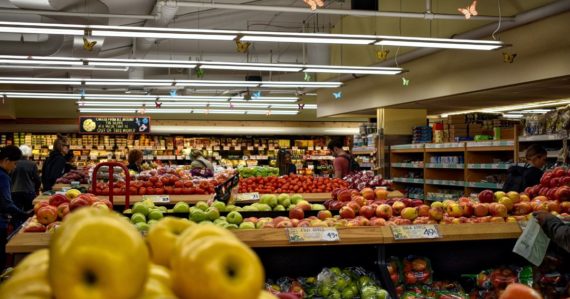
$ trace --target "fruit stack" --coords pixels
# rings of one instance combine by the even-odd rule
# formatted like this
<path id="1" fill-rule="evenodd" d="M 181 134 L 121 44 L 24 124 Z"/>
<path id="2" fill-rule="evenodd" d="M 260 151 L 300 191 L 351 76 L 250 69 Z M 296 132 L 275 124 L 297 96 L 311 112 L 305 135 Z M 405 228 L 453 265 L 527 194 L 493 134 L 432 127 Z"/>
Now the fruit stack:
<path id="1" fill-rule="evenodd" d="M 295 193 L 319 193 L 330 192 L 336 188 L 347 187 L 348 183 L 341 179 L 334 179 L 309 176 L 300 176 L 293 174 L 279 177 L 252 177 L 245 179 L 240 179 L 239 186 L 239 193 L 243 193 L 258 192 L 264 194 Z"/>
<path id="2" fill-rule="evenodd" d="M 285 295 L 292 296 L 287 298 L 339 298 L 384 299 L 389 297 L 387 291 L 381 288 L 373 273 L 369 272 L 362 268 L 358 267 L 341 269 L 337 267 L 323 269 L 316 277 L 302 277 L 295 279 L 287 277 L 281 278 L 275 281 L 269 280 L 266 284 L 266 289 L 284 299 Z"/>
<path id="3" fill-rule="evenodd" d="M 57 184 L 69 184 L 74 181 L 76 181 L 80 183 L 81 184 L 87 184 L 88 182 L 88 171 L 84 169 L 80 170 L 71 170 L 70 172 L 66 173 L 60 178 L 59 177 L 56 181 Z"/>
<path id="4" fill-rule="evenodd" d="M 258 177 L 279 176 L 279 169 L 275 167 L 265 166 L 255 166 L 251 167 L 239 167 L 238 170 L 239 173 L 241 178 Z"/>
<path id="5" fill-rule="evenodd" d="M 246 299 L 277 299 L 272 294 L 262 290 L 264 279 L 264 270 L 256 254 L 228 231 L 212 225 L 198 225 L 185 219 L 167 217 L 156 223 L 150 230 L 146 241 L 136 229 L 123 217 L 115 212 L 92 208 L 83 208 L 67 217 L 53 235 L 49 249 L 40 250 L 28 256 L 15 268 L 12 276 L 0 286 L 0 298 L 38 298 L 53 299 L 104 298 L 137 299 L 210 299 L 235 298 Z"/>
<path id="6" fill-rule="evenodd" d="M 41 200 L 34 205 L 34 215 L 25 225 L 23 231 L 26 232 L 38 232 L 53 231 L 69 213 L 76 210 L 81 207 L 90 206 L 96 207 L 102 209 L 112 210 L 113 208 L 112 203 L 106 199 L 101 199 L 91 194 L 81 194 L 81 192 L 76 189 L 70 189 L 64 194 L 57 194 L 53 195 L 47 200 Z"/>

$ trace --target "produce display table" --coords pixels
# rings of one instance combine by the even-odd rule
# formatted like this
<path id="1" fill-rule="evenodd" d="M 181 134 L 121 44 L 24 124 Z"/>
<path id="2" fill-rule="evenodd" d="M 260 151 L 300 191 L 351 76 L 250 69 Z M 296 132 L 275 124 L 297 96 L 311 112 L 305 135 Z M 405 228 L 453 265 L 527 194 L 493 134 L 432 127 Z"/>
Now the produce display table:
<path id="1" fill-rule="evenodd" d="M 210 194 L 208 195 L 170 195 L 170 203 L 174 204 L 178 202 L 186 202 L 190 204 L 194 204 L 200 201 L 207 201 L 211 199 L 214 195 Z M 304 199 L 312 203 L 320 203 L 325 201 L 331 199 L 331 193 L 301 193 Z M 116 195 L 114 198 L 114 205 L 125 205 L 125 196 Z M 131 203 L 142 201 L 143 197 L 142 195 L 131 195 L 130 198 Z M 34 204 L 41 200 L 47 200 L 51 196 L 44 195 L 40 195 L 33 200 Z M 108 195 L 100 195 L 99 198 L 104 199 L 108 199 Z M 254 201 L 241 201 L 239 203 L 251 203 Z"/>
<path id="2" fill-rule="evenodd" d="M 483 223 L 479 224 L 438 225 L 438 229 L 443 238 L 437 239 L 428 239 L 401 241 L 394 240 L 390 227 L 364 227 L 338 228 L 340 242 L 289 243 L 285 230 L 286 229 L 233 230 L 239 239 L 253 248 L 259 248 L 299 246 L 372 245 L 414 243 L 426 243 L 460 241 L 515 239 L 519 237 L 522 231 L 518 223 Z M 20 231 L 6 244 L 6 253 L 28 253 L 48 247 L 51 233 L 25 233 Z"/>
<path id="3" fill-rule="evenodd" d="M 70 184 L 55 184 L 52 188 L 53 191 L 60 191 L 64 189 L 65 188 L 72 188 Z M 90 187 L 90 185 L 88 184 L 80 184 L 80 185 L 76 187 L 86 188 L 84 189 L 89 189 Z"/>

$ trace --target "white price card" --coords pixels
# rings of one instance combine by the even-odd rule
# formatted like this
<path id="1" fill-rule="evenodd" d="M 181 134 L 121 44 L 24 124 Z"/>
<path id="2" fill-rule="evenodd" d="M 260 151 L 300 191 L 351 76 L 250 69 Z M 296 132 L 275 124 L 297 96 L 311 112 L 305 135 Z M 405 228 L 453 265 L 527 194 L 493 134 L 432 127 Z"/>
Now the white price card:
<path id="1" fill-rule="evenodd" d="M 236 200 L 237 202 L 244 201 L 259 201 L 260 197 L 260 195 L 258 192 L 254 192 L 252 193 L 241 193 L 237 195 L 237 199 Z"/>
<path id="2" fill-rule="evenodd" d="M 298 150 L 298 147 L 297 146 L 293 146 L 292 149 L 293 150 Z"/>
<path id="3" fill-rule="evenodd" d="M 214 150 L 217 151 L 221 150 L 220 149 L 220 147 L 218 146 L 214 146 Z"/>
<path id="4" fill-rule="evenodd" d="M 146 200 L 150 200 L 154 203 L 170 203 L 170 199 L 169 195 L 143 195 L 143 201 Z"/>
<path id="5" fill-rule="evenodd" d="M 237 145 L 233 148 L 236 150 L 241 150 L 241 146 Z"/>
<path id="6" fill-rule="evenodd" d="M 299 227 L 295 228 L 287 228 L 286 231 L 287 236 L 290 243 L 307 242 L 336 242 L 340 241 L 340 237 L 338 232 L 336 228 L 332 227 Z"/>
<path id="7" fill-rule="evenodd" d="M 253 151 L 254 149 L 254 147 L 252 146 L 248 146 L 247 149 L 249 151 Z"/>
<path id="8" fill-rule="evenodd" d="M 316 146 L 315 149 L 316 150 L 320 150 L 323 149 L 319 146 Z"/>
<path id="9" fill-rule="evenodd" d="M 402 240 L 425 239 L 434 239 L 441 238 L 437 225 L 433 224 L 419 224 L 417 225 L 411 225 L 391 226 L 392 233 L 395 240 Z"/>
<path id="10" fill-rule="evenodd" d="M 230 146 L 223 146 L 223 150 L 227 151 L 230 150 Z"/>

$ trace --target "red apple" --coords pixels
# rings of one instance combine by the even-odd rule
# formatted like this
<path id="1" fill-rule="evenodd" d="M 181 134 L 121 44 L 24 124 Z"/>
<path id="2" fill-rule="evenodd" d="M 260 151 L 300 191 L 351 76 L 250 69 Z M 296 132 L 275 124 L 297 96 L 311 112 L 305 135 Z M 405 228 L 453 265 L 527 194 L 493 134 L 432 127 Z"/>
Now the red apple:
<path id="1" fill-rule="evenodd" d="M 397 201 L 392 204 L 393 215 L 400 215 L 401 211 L 407 206 L 401 201 Z"/>
<path id="2" fill-rule="evenodd" d="M 274 225 L 278 225 L 280 222 L 285 221 L 289 221 L 290 219 L 286 217 L 282 216 L 274 217 L 272 221 Z"/>
<path id="3" fill-rule="evenodd" d="M 276 225 L 274 226 L 277 228 L 284 228 L 293 227 L 293 225 L 291 221 L 289 220 L 285 220 L 280 222 Z"/>
<path id="4" fill-rule="evenodd" d="M 429 213 L 430 207 L 427 205 L 423 204 L 419 206 L 417 206 L 418 216 L 419 217 L 429 217 Z"/>
<path id="5" fill-rule="evenodd" d="M 375 192 L 376 198 L 378 200 L 386 200 L 388 195 L 388 191 L 385 189 L 381 188 L 377 188 L 374 192 Z"/>
<path id="6" fill-rule="evenodd" d="M 351 201 L 354 202 L 355 202 L 361 207 L 367 205 L 367 201 L 364 197 L 360 196 L 353 196 Z"/>
<path id="7" fill-rule="evenodd" d="M 351 192 L 351 191 L 347 189 L 339 192 L 338 196 L 337 196 L 339 201 L 347 202 L 351 200 L 352 197 Z"/>
<path id="8" fill-rule="evenodd" d="M 451 217 L 461 217 L 463 214 L 463 209 L 459 204 L 455 203 L 451 203 L 447 206 L 446 211 L 447 215 L 448 215 Z"/>
<path id="9" fill-rule="evenodd" d="M 488 204 L 484 203 L 477 203 L 473 204 L 473 215 L 477 217 L 482 217 L 487 216 L 489 211 L 488 208 Z"/>
<path id="10" fill-rule="evenodd" d="M 355 214 L 359 211 L 361 207 L 357 202 L 351 201 L 345 206 L 348 207 L 354 210 Z"/>
<path id="11" fill-rule="evenodd" d="M 65 195 L 61 194 L 55 194 L 49 198 L 49 205 L 56 207 L 63 203 L 69 203 L 69 200 Z"/>
<path id="12" fill-rule="evenodd" d="M 566 174 L 566 170 L 562 167 L 556 167 L 552 172 L 552 176 L 555 177 L 555 178 L 564 176 Z"/>
<path id="13" fill-rule="evenodd" d="M 556 201 L 548 201 L 547 203 L 548 211 L 553 212 L 555 212 L 560 213 L 561 211 L 560 204 Z"/>
<path id="14" fill-rule="evenodd" d="M 532 212 L 533 209 L 529 202 L 520 202 L 515 204 L 512 211 L 513 215 L 526 215 Z"/>
<path id="15" fill-rule="evenodd" d="M 570 201 L 560 202 L 561 213 L 570 213 Z"/>
<path id="16" fill-rule="evenodd" d="M 300 208 L 304 211 L 309 211 L 311 210 L 311 206 L 308 202 L 304 200 L 301 200 L 297 202 L 296 207 Z"/>
<path id="17" fill-rule="evenodd" d="M 480 202 L 485 203 L 492 203 L 494 200 L 494 194 L 492 190 L 483 190 L 478 194 L 478 198 Z"/>
<path id="18" fill-rule="evenodd" d="M 383 218 L 374 218 L 370 220 L 370 226 L 385 226 L 386 224 L 386 220 Z"/>
<path id="19" fill-rule="evenodd" d="M 39 208 L 49 205 L 49 201 L 47 200 L 41 200 L 37 202 L 34 206 L 34 213 L 38 213 L 36 212 L 40 209 Z"/>
<path id="20" fill-rule="evenodd" d="M 498 203 L 491 203 L 489 206 L 489 212 L 491 216 L 496 217 L 507 217 L 507 208 L 504 204 Z"/>
<path id="21" fill-rule="evenodd" d="M 345 206 L 341 208 L 339 212 L 340 217 L 346 219 L 353 219 L 356 215 L 355 211 L 351 208 L 347 206 Z"/>
<path id="22" fill-rule="evenodd" d="M 461 204 L 462 203 L 472 203 L 471 199 L 467 197 L 460 197 L 457 202 L 457 203 Z"/>
<path id="23" fill-rule="evenodd" d="M 289 218 L 294 219 L 302 220 L 304 217 L 304 210 L 298 207 L 295 207 L 289 211 Z"/>
<path id="24" fill-rule="evenodd" d="M 443 219 L 444 215 L 444 211 L 442 207 L 431 207 L 429 210 L 429 216 L 431 219 L 439 221 L 439 220 Z"/>
<path id="25" fill-rule="evenodd" d="M 474 212 L 473 204 L 470 202 L 466 202 L 464 201 L 459 204 L 463 211 L 463 216 L 468 217 L 469 217 L 473 216 Z"/>
<path id="26" fill-rule="evenodd" d="M 328 218 L 332 218 L 332 213 L 328 210 L 320 210 L 317 215 L 317 216 L 320 220 L 324 220 Z"/>
<path id="27" fill-rule="evenodd" d="M 399 200 L 401 201 L 401 202 L 405 204 L 406 207 L 412 207 L 413 205 L 413 200 L 408 198 L 403 198 Z"/>
<path id="28" fill-rule="evenodd" d="M 373 189 L 369 188 L 365 188 L 361 190 L 361 195 L 367 200 L 374 200 L 376 199 L 376 195 Z"/>
<path id="29" fill-rule="evenodd" d="M 36 214 L 36 219 L 37 217 L 38 222 L 44 225 L 47 225 L 51 223 L 56 221 L 58 217 L 58 211 L 56 207 L 49 205 L 39 208 Z"/>
<path id="30" fill-rule="evenodd" d="M 344 206 L 345 202 L 340 201 L 337 200 L 333 201 L 330 205 L 330 210 L 340 210 L 341 207 Z"/>
<path id="31" fill-rule="evenodd" d="M 28 223 L 26 227 L 24 228 L 24 232 L 44 232 L 46 231 L 46 227 L 42 224 L 36 221 L 35 221 Z"/>
<path id="32" fill-rule="evenodd" d="M 77 198 L 72 199 L 70 203 L 70 211 L 73 211 L 81 207 L 89 206 L 91 205 L 85 198 L 81 197 L 77 197 Z"/>
<path id="33" fill-rule="evenodd" d="M 360 209 L 358 214 L 368 219 L 372 218 L 375 214 L 376 210 L 371 206 L 362 206 Z"/>
<path id="34" fill-rule="evenodd" d="M 376 216 L 387 220 L 391 218 L 393 214 L 392 208 L 390 205 L 386 204 L 380 204 L 376 209 Z"/>
<path id="35" fill-rule="evenodd" d="M 255 224 L 257 223 L 258 219 L 257 217 L 249 217 L 247 218 L 246 218 L 242 221 L 245 222 L 251 222 Z"/>
<path id="36" fill-rule="evenodd" d="M 496 223 L 504 223 L 505 221 L 504 217 L 492 217 L 489 222 Z"/>
<path id="37" fill-rule="evenodd" d="M 64 219 L 66 215 L 70 212 L 70 204 L 68 203 L 61 203 L 57 208 L 58 213 L 58 217 L 61 219 Z"/>

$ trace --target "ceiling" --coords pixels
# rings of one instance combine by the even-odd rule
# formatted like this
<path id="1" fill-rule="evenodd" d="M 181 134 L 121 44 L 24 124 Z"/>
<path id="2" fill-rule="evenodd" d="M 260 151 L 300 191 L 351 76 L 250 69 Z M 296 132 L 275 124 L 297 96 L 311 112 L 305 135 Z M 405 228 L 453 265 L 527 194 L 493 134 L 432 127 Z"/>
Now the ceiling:
<path id="1" fill-rule="evenodd" d="M 328 62 L 332 59 L 325 54 L 321 57 L 307 53 L 302 44 L 268 43 L 254 43 L 248 54 L 238 53 L 234 42 L 170 40 L 153 40 L 143 48 L 137 40 L 121 38 L 106 38 L 100 41 L 95 56 L 112 58 L 130 58 L 229 61 L 237 62 L 312 63 L 314 58 Z M 181 28 L 222 29 L 240 30 L 306 32 L 342 32 L 343 25 L 339 16 L 217 9 L 204 9 L 177 7 L 176 16 L 165 26 Z M 467 94 L 447 97 L 399 105 L 398 108 L 426 108 L 430 114 L 469 109 L 541 98 L 555 98 L 570 95 L 568 77 L 477 92 Z M 21 9 L 47 9 L 70 12 L 153 15 L 157 0 L 0 0 L 0 8 Z M 389 18 L 390 24 L 383 18 L 367 18 L 365 22 L 374 22 L 374 32 L 359 32 L 363 34 L 398 34 L 398 23 L 400 34 L 411 36 L 438 36 L 447 37 L 487 24 L 491 21 L 460 22 L 447 20 L 428 22 L 424 20 Z M 37 52 L 50 56 L 94 56 L 85 52 L 75 38 L 65 37 L 55 49 L 47 36 L 29 35 L 22 36 L 13 34 L 0 34 L 0 54 L 29 55 Z M 25 100 L 14 100 L 10 105 L 15 117 L 26 118 L 77 117 L 77 106 L 72 101 Z M 23 14 L 0 13 L 0 21 L 44 22 L 141 26 L 158 26 L 152 21 L 143 21 L 134 19 L 46 16 Z M 0 76 L 128 78 L 128 72 L 49 70 L 20 70 L 0 68 Z M 262 75 L 264 80 L 303 81 L 303 74 L 291 74 L 213 71 L 209 69 L 203 79 L 208 80 L 243 80 L 246 75 Z M 294 120 L 313 121 L 318 119 L 313 111 L 303 111 L 297 116 L 215 116 L 209 115 L 191 116 L 196 119 L 249 119 Z M 144 78 L 196 79 L 194 73 L 179 69 L 148 69 L 144 69 Z M 509 0 L 504 2 L 504 15 L 513 15 L 553 1 L 543 0 Z M 381 1 L 380 10 L 420 12 L 425 11 L 425 1 L 395 3 Z M 226 4 L 251 4 L 305 7 L 302 0 L 260 0 L 256 1 L 224 0 Z M 432 0 L 434 12 L 455 13 L 457 4 L 444 0 Z M 371 65 L 369 57 L 363 60 L 359 56 L 343 57 L 341 52 L 340 62 L 333 55 L 332 60 L 339 64 Z M 365 117 L 376 117 L 375 109 L 328 119 L 361 121 Z M 329 8 L 350 9 L 350 1 L 329 1 Z M 497 15 L 495 5 L 481 3 L 481 14 Z M 44 87 L 30 86 L 0 87 L 14 91 L 47 89 Z M 188 119 L 188 115 L 158 115 L 157 118 Z M 314 97 L 303 97 L 303 103 L 315 103 Z M 197 93 L 194 89 L 185 89 L 182 94 Z M 127 91 L 123 88 L 108 90 L 119 93 Z M 164 89 L 152 91 L 157 94 L 169 92 Z M 0 112 L 7 108 L 0 106 Z"/>

